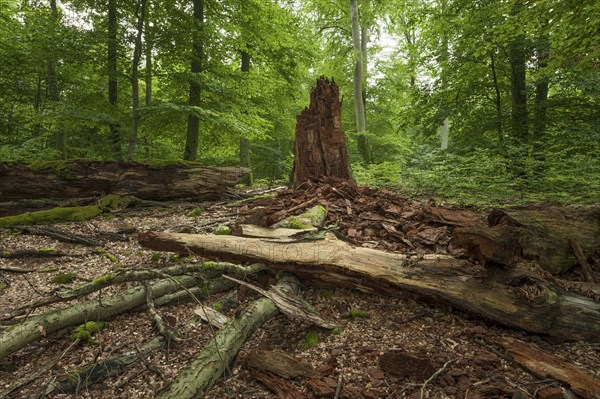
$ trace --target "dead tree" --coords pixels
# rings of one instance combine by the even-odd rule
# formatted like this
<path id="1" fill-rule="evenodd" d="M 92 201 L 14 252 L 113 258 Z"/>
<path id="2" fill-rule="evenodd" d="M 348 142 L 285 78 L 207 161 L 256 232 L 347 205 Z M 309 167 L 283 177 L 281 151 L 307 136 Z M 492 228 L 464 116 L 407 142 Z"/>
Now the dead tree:
<path id="1" fill-rule="evenodd" d="M 294 188 L 298 188 L 305 182 L 309 180 L 317 181 L 324 178 L 332 177 L 347 180 L 351 180 L 351 173 L 347 151 L 345 135 L 341 125 L 341 102 L 339 98 L 339 89 L 334 80 L 329 81 L 326 77 L 322 77 L 317 80 L 317 84 L 311 93 L 309 107 L 304 109 L 297 119 L 294 150 L 294 164 L 291 175 L 291 181 Z"/>

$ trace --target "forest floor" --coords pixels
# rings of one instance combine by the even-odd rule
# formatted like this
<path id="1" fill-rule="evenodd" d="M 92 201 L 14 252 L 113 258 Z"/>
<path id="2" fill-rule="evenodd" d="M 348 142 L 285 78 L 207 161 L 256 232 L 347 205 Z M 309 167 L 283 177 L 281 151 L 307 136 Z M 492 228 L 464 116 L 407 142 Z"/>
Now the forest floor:
<path id="1" fill-rule="evenodd" d="M 332 334 L 280 314 L 263 325 L 245 344 L 225 377 L 221 378 L 206 398 L 273 398 L 278 397 L 253 377 L 245 358 L 254 349 L 278 350 L 313 365 L 322 375 L 316 379 L 297 378 L 291 382 L 306 398 L 333 397 L 339 383 L 342 388 L 339 398 L 554 398 L 569 397 L 560 382 L 531 375 L 503 355 L 491 341 L 498 337 L 513 337 L 533 344 L 560 357 L 596 378 L 600 378 L 600 345 L 581 342 L 566 342 L 504 328 L 440 304 L 431 304 L 409 295 L 391 298 L 303 281 L 302 296 L 325 317 L 341 325 L 341 333 Z M 0 267 L 29 269 L 30 273 L 0 272 L 0 318 L 5 318 L 20 306 L 58 290 L 59 286 L 49 281 L 59 273 L 76 273 L 76 280 L 59 288 L 74 287 L 118 268 L 160 268 L 184 262 L 190 263 L 206 261 L 197 256 L 181 259 L 169 253 L 157 253 L 140 246 L 133 233 L 164 231 L 210 233 L 218 224 L 234 226 L 252 214 L 256 220 L 260 208 L 270 207 L 266 220 L 275 212 L 288 210 L 318 197 L 326 202 L 330 211 L 327 223 L 337 222 L 338 232 L 356 244 L 392 251 L 417 251 L 426 247 L 449 253 L 456 252 L 447 244 L 445 232 L 432 225 L 423 227 L 423 203 L 408 200 L 390 191 L 365 189 L 352 194 L 341 187 L 329 187 L 327 192 L 315 188 L 302 198 L 284 189 L 277 198 L 263 198 L 246 202 L 225 201 L 184 204 L 168 208 L 140 208 L 104 215 L 87 222 L 60 224 L 60 229 L 106 240 L 102 251 L 88 247 L 6 229 L 1 231 L 0 250 L 9 252 L 54 248 L 70 255 L 61 257 L 31 257 L 0 260 Z M 50 381 L 85 365 L 125 350 L 132 350 L 159 334 L 147 311 L 126 313 L 107 321 L 106 327 L 95 336 L 97 344 L 81 344 L 71 349 L 71 329 L 47 336 L 0 361 L 0 393 L 15 380 L 41 369 L 59 354 L 66 352 L 55 365 L 30 384 L 7 396 L 17 398 L 42 397 Z M 51 398 L 152 398 L 173 380 L 181 369 L 192 360 L 214 333 L 210 326 L 199 320 L 193 311 L 199 304 L 192 302 L 158 308 L 158 313 L 169 320 L 184 341 L 152 354 L 123 373 L 71 394 L 52 394 Z M 415 223 L 415 229 L 408 228 L 403 235 L 382 227 L 381 206 L 386 208 L 384 220 L 393 214 L 409 223 Z M 382 359 L 393 350 L 407 352 L 417 360 L 412 364 L 382 365 Z M 240 289 L 238 296 L 241 304 L 227 313 L 232 316 L 256 296 Z M 121 290 L 122 286 L 105 288 L 89 298 L 104 297 Z M 306 345 L 309 332 L 319 337 L 315 346 Z M 121 234 L 126 240 L 116 242 L 103 232 Z M 192 209 L 201 207 L 206 210 L 196 217 L 186 216 Z M 212 304 L 224 293 L 201 300 L 205 304 Z M 64 306 L 55 304 L 36 310 L 33 314 Z M 345 317 L 353 310 L 365 317 Z"/>

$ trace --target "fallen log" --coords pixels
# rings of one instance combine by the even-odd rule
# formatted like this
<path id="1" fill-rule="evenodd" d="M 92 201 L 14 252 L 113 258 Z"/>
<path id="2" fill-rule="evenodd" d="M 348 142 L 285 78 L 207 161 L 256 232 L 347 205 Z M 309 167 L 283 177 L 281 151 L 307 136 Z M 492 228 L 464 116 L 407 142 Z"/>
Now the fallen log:
<path id="1" fill-rule="evenodd" d="M 142 199 L 165 200 L 188 198 L 201 199 L 214 198 L 227 189 L 240 182 L 242 177 L 248 173 L 247 168 L 219 167 L 202 166 L 198 163 L 188 162 L 139 163 L 116 161 L 90 161 L 74 160 L 30 163 L 10 162 L 0 162 L 0 202 L 25 199 L 54 198 L 98 197 L 106 194 L 131 195 Z"/>
<path id="2" fill-rule="evenodd" d="M 560 381 L 569 385 L 575 394 L 584 399 L 600 399 L 600 380 L 588 374 L 557 356 L 547 352 L 534 345 L 509 337 L 501 337 L 492 340 L 501 346 L 510 356 L 514 361 L 531 373 L 538 377 L 543 379 L 550 378 Z"/>
<path id="3" fill-rule="evenodd" d="M 277 306 L 269 298 L 261 298 L 251 303 L 239 316 L 233 319 L 216 332 L 213 337 L 191 363 L 183 369 L 175 380 L 158 397 L 162 399 L 182 399 L 203 397 L 226 369 L 241 347 L 254 331 L 277 313 Z M 292 293 L 298 289 L 297 280 L 289 276 L 283 276 L 275 287 L 287 293 Z"/>
<path id="4" fill-rule="evenodd" d="M 228 236 L 199 235 L 168 233 L 147 233 L 139 236 L 140 244 L 149 248 L 186 254 L 190 252 L 225 260 L 242 261 L 264 261 L 279 269 L 317 278 L 334 284 L 343 285 L 380 294 L 395 294 L 400 288 L 425 298 L 448 303 L 455 307 L 504 325 L 539 334 L 545 334 L 561 338 L 600 342 L 598 331 L 600 324 L 600 302 L 567 290 L 526 264 L 516 264 L 509 268 L 484 268 L 462 260 L 443 255 L 429 254 L 415 256 L 384 252 L 368 248 L 354 247 L 327 234 L 326 239 L 294 242 L 281 242 L 277 240 Z"/>
<path id="5" fill-rule="evenodd" d="M 488 225 L 475 225 L 458 227 L 454 230 L 451 241 L 453 246 L 465 248 L 468 254 L 485 261 L 506 265 L 521 261 L 535 261 L 544 269 L 554 274 L 560 275 L 578 263 L 568 240 L 573 240 L 581 245 L 582 254 L 585 258 L 600 251 L 600 206 L 569 206 L 565 207 L 542 207 L 504 210 L 496 209 L 488 215 Z"/>
<path id="6" fill-rule="evenodd" d="M 83 302 L 64 308 L 47 312 L 38 316 L 33 317 L 0 334 L 0 360 L 6 357 L 32 342 L 67 327 L 80 324 L 90 320 L 105 320 L 136 308 L 146 303 L 146 291 L 143 286 L 129 289 L 123 292 L 104 299 L 102 301 L 94 300 Z M 187 288 L 208 283 L 203 276 L 181 276 L 177 280 L 171 279 L 162 280 L 151 285 L 152 292 L 155 298 L 178 291 L 182 288 Z M 222 284 L 228 288 L 232 285 L 228 283 Z M 216 284 L 218 284 L 224 280 L 217 279 Z"/>

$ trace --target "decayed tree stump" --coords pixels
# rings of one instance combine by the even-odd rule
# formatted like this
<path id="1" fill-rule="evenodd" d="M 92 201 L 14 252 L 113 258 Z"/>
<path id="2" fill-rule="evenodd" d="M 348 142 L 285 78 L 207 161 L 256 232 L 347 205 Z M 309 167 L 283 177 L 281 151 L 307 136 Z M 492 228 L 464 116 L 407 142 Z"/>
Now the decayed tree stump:
<path id="1" fill-rule="evenodd" d="M 216 197 L 228 188 L 240 182 L 242 177 L 249 172 L 247 168 L 226 168 L 202 166 L 197 163 L 187 162 L 176 162 L 159 164 L 107 161 L 58 161 L 33 164 L 14 162 L 0 163 L 0 201 L 7 201 L 42 198 L 63 198 L 96 197 L 111 193 L 119 195 L 131 195 L 143 199 L 166 200 L 187 198 L 204 199 Z"/>
<path id="2" fill-rule="evenodd" d="M 311 92 L 309 107 L 304 109 L 297 119 L 294 150 L 295 158 L 291 176 L 292 186 L 296 189 L 308 180 L 317 181 L 326 177 L 335 177 L 350 181 L 351 175 L 345 137 L 341 124 L 341 103 L 339 99 L 339 89 L 334 80 L 330 81 L 324 77 L 317 79 L 317 86 Z"/>

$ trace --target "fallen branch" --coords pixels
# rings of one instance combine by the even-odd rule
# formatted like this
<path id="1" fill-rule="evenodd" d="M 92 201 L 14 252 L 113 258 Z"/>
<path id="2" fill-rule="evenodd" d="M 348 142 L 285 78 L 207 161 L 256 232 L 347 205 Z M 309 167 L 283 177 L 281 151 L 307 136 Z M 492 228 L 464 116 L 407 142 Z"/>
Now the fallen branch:
<path id="1" fill-rule="evenodd" d="M 103 246 L 103 243 L 93 238 L 65 231 L 56 227 L 46 226 L 27 226 L 19 228 L 21 231 L 28 234 L 43 236 L 47 236 L 62 242 L 75 243 L 95 247 L 99 247 Z"/>
<path id="2" fill-rule="evenodd" d="M 438 376 L 446 371 L 450 365 L 456 361 L 456 359 L 452 359 L 448 361 L 443 365 L 443 366 L 434 373 L 426 380 L 424 382 L 420 390 L 420 399 L 423 399 L 425 396 L 425 390 L 428 384 L 435 380 Z"/>
<path id="3" fill-rule="evenodd" d="M 171 385 L 159 395 L 159 399 L 167 399 L 171 398 L 182 399 L 202 397 L 207 393 L 228 366 L 246 340 L 251 336 L 254 331 L 277 313 L 277 307 L 269 298 L 262 298 L 253 302 L 237 317 L 233 319 L 221 329 L 217 331 L 213 337 L 191 363 L 183 369 Z M 290 276 L 283 276 L 277 285 L 284 292 L 291 293 L 297 290 L 298 282 Z"/>
<path id="4" fill-rule="evenodd" d="M 170 331 L 169 331 L 162 318 L 158 313 L 155 306 L 153 297 L 152 290 L 148 282 L 144 282 L 144 286 L 146 293 L 146 302 L 147 310 L 156 325 L 158 329 L 160 334 L 169 342 L 171 341 L 176 342 L 181 342 L 182 340 Z"/>
<path id="5" fill-rule="evenodd" d="M 41 250 L 24 250 L 12 251 L 0 250 L 0 258 L 12 259 L 34 257 L 63 257 L 67 256 L 71 257 L 78 256 L 83 256 L 81 255 L 70 254 L 54 249 L 43 249 Z"/>
<path id="6" fill-rule="evenodd" d="M 569 239 L 570 246 L 574 254 L 582 269 L 585 278 L 587 282 L 592 283 L 598 283 L 597 279 L 596 279 L 586 258 L 580 245 L 573 239 Z"/>

